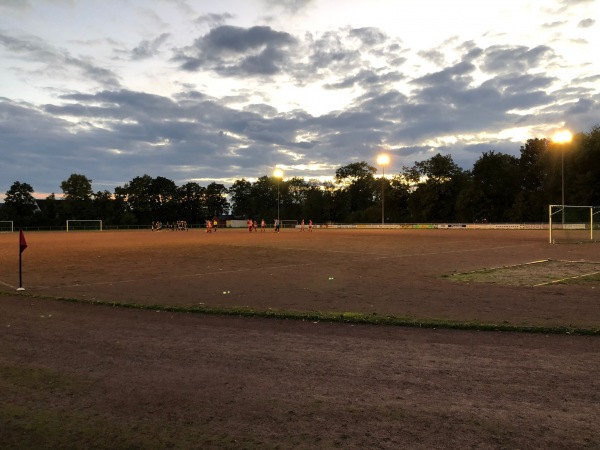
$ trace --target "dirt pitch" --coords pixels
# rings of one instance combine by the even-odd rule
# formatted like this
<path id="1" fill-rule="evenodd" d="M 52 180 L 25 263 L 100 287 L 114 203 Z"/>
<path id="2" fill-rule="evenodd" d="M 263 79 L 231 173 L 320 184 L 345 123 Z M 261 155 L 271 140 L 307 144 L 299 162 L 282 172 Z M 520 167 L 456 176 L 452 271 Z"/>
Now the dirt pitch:
<path id="1" fill-rule="evenodd" d="M 196 229 L 188 232 L 118 232 L 26 233 L 29 246 L 23 254 L 23 293 L 18 295 L 18 234 L 0 234 L 0 325 L 3 331 L 0 343 L 0 448 L 480 448 L 600 448 L 600 336 L 587 336 L 424 329 L 207 315 L 118 308 L 53 300 L 49 297 L 187 308 L 232 308 L 261 311 L 323 312 L 374 317 L 403 317 L 425 322 L 505 324 L 521 327 L 567 327 L 597 330 L 600 326 L 600 284 L 593 278 L 582 284 L 549 283 L 540 286 L 483 282 L 456 282 L 451 275 L 502 267 L 522 267 L 539 260 L 586 262 L 587 266 L 600 261 L 598 245 L 549 245 L 545 231 L 435 230 L 316 230 L 312 233 L 284 230 L 281 234 L 226 230 L 208 234 Z"/>

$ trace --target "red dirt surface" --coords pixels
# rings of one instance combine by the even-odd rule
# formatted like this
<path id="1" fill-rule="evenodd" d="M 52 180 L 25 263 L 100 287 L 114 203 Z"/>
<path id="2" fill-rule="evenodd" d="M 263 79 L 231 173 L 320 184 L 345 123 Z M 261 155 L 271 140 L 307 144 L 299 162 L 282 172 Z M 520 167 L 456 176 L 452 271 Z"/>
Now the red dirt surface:
<path id="1" fill-rule="evenodd" d="M 18 236 L 0 234 L 0 321 L 0 394 L 18 413 L 2 410 L 1 423 L 13 447 L 30 448 L 60 442 L 31 430 L 15 436 L 23 427 L 18 418 L 35 416 L 35 411 L 54 411 L 77 425 L 79 419 L 107 425 L 100 447 L 147 447 L 149 442 L 164 448 L 600 448 L 600 381 L 600 344 L 599 337 L 439 330 L 210 316 L 113 308 L 30 297 L 35 295 L 146 304 L 229 307 L 302 311 L 330 311 L 524 325 L 600 327 L 599 287 L 554 285 L 541 288 L 453 283 L 441 275 L 549 259 L 598 261 L 596 245 L 549 245 L 544 231 L 434 230 L 316 230 L 312 234 L 286 230 L 280 234 L 225 230 L 210 234 L 194 230 L 186 232 L 27 233 L 28 248 L 23 254 L 25 296 L 18 295 Z M 22 382 L 38 370 L 63 388 L 48 389 Z"/>

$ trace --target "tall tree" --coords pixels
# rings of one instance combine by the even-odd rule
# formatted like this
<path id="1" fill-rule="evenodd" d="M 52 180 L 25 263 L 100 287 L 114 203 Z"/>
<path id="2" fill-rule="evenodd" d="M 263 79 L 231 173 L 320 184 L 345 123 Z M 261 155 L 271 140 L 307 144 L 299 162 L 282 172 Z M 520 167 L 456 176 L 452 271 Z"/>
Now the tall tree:
<path id="1" fill-rule="evenodd" d="M 452 221 L 456 220 L 456 207 L 460 192 L 468 183 L 470 174 L 462 170 L 459 166 L 455 164 L 450 155 L 443 156 L 439 153 L 425 161 L 417 162 L 413 167 L 405 171 L 404 177 L 416 183 L 416 188 L 410 197 L 409 207 L 413 221 L 434 222 Z"/>
<path id="2" fill-rule="evenodd" d="M 38 207 L 33 195 L 34 190 L 32 186 L 27 183 L 23 183 L 15 181 L 5 194 L 4 208 L 1 209 L 3 216 L 8 220 L 13 220 L 19 226 L 28 224 L 32 219 L 34 215 L 38 210 Z"/>
<path id="3" fill-rule="evenodd" d="M 232 204 L 233 214 L 239 216 L 247 216 L 253 214 L 252 195 L 252 183 L 243 178 L 240 180 L 236 180 L 229 189 Z"/>
<path id="4" fill-rule="evenodd" d="M 202 223 L 208 216 L 208 212 L 204 201 L 206 194 L 206 189 L 195 182 L 189 182 L 178 188 L 177 194 L 178 210 L 183 220 L 186 220 L 189 224 Z"/>
<path id="5" fill-rule="evenodd" d="M 70 201 L 91 201 L 93 193 L 92 186 L 92 181 L 85 176 L 80 174 L 71 174 L 67 180 L 61 182 L 60 186 L 63 192 L 64 199 Z"/>
<path id="6" fill-rule="evenodd" d="M 591 129 L 589 133 L 579 133 L 573 137 L 573 144 L 568 150 L 568 154 L 565 161 L 565 182 L 566 198 L 565 202 L 576 205 L 600 205 L 600 125 L 596 125 Z"/>
<path id="7" fill-rule="evenodd" d="M 63 192 L 63 211 L 65 215 L 62 219 L 96 219 L 99 217 L 94 217 L 94 212 L 92 206 L 92 181 L 85 176 L 80 174 L 71 174 L 69 178 L 61 182 L 60 186 Z"/>
<path id="8" fill-rule="evenodd" d="M 352 163 L 337 169 L 335 175 L 335 180 L 338 187 L 335 199 L 337 220 L 348 221 L 377 221 L 376 200 L 378 196 L 378 190 L 375 183 L 374 175 L 378 169 L 363 161 L 356 163 Z"/>
<path id="9" fill-rule="evenodd" d="M 212 182 L 205 188 L 205 199 L 206 209 L 210 218 L 226 214 L 229 210 L 229 203 L 226 196 L 227 190 L 223 184 Z"/>
<path id="10" fill-rule="evenodd" d="M 115 197 L 122 200 L 126 206 L 126 211 L 133 213 L 138 224 L 149 224 L 153 221 L 163 219 L 153 215 L 153 205 L 151 192 L 153 180 L 152 176 L 146 175 L 136 177 L 122 187 L 119 186 L 115 188 Z"/>
<path id="11" fill-rule="evenodd" d="M 505 222 L 513 220 L 512 209 L 516 197 L 520 191 L 519 162 L 518 158 L 510 155 L 489 151 L 483 153 L 473 166 L 472 175 L 472 181 L 468 190 L 472 204 L 472 219 L 476 221 Z"/>
<path id="12" fill-rule="evenodd" d="M 519 169 L 520 185 L 521 189 L 517 195 L 513 207 L 513 216 L 516 220 L 526 222 L 534 222 L 547 220 L 547 212 L 548 204 L 553 203 L 560 199 L 559 185 L 560 167 L 560 160 L 558 155 L 549 153 L 549 140 L 536 138 L 527 140 L 525 145 L 520 147 Z"/>

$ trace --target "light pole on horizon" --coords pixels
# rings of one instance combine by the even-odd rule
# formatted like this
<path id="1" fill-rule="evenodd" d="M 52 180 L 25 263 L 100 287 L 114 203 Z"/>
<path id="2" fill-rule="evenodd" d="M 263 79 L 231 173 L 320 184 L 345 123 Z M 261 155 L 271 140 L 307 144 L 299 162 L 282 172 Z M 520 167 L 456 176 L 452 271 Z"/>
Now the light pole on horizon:
<path id="1" fill-rule="evenodd" d="M 385 166 L 390 163 L 390 157 L 386 154 L 380 154 L 377 158 L 377 163 L 382 166 L 382 173 L 381 196 L 382 219 L 382 226 L 385 222 L 384 209 L 384 196 L 385 174 Z"/>
<path id="2" fill-rule="evenodd" d="M 279 225 L 280 226 L 281 226 L 280 219 L 280 181 L 282 179 L 283 175 L 283 170 L 278 168 L 275 168 L 273 175 L 277 180 L 277 221 Z"/>
<path id="3" fill-rule="evenodd" d="M 565 220 L 565 188 L 564 165 L 564 148 L 567 143 L 571 142 L 572 138 L 572 133 L 567 130 L 562 130 L 555 133 L 552 137 L 552 142 L 559 145 L 561 149 L 561 186 L 562 218 L 562 222 L 564 226 Z"/>

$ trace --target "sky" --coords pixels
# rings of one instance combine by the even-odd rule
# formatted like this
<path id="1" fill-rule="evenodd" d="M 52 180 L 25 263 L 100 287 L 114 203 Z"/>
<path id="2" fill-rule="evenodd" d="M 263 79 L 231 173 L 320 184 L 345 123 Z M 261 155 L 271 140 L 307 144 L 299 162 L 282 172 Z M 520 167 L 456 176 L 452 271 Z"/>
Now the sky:
<path id="1" fill-rule="evenodd" d="M 113 191 L 139 176 L 166 177 L 180 186 L 190 181 L 205 186 L 213 182 L 229 185 L 242 178 L 252 181 L 281 167 L 285 178 L 331 179 L 339 167 L 363 160 L 377 168 L 377 155 L 385 151 L 391 158 L 384 174 L 391 175 L 437 154 L 448 155 L 463 169 L 470 169 L 483 152 L 494 151 L 518 156 L 527 139 L 549 137 L 561 127 L 584 133 L 600 123 L 600 0 L 100 0 L 0 0 L 0 202 L 15 181 L 32 185 L 36 198 L 63 194 L 59 184 L 73 174 L 86 175 L 95 191 Z"/>

